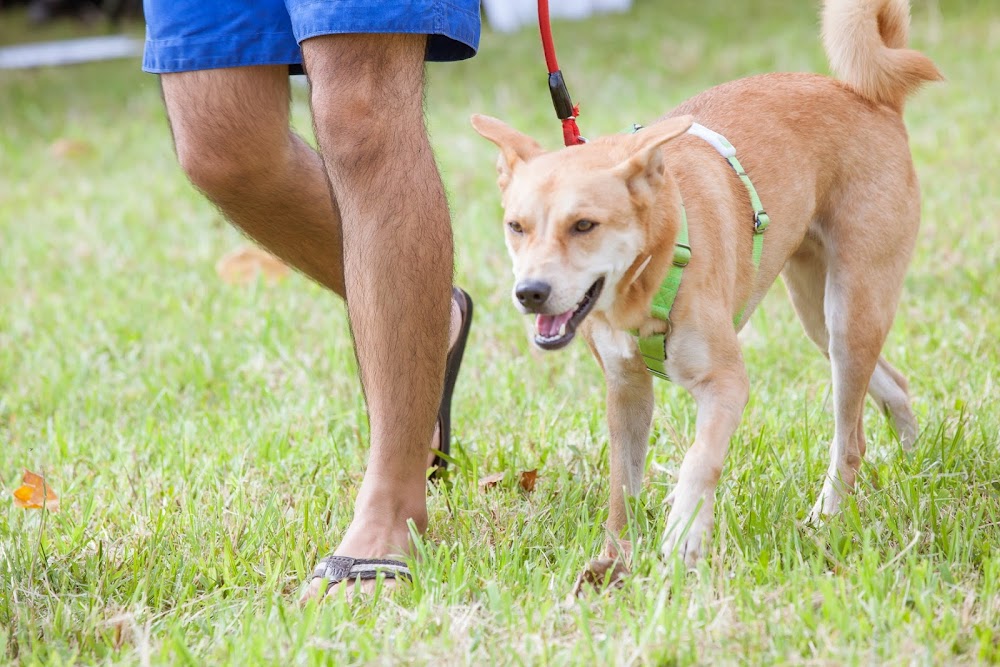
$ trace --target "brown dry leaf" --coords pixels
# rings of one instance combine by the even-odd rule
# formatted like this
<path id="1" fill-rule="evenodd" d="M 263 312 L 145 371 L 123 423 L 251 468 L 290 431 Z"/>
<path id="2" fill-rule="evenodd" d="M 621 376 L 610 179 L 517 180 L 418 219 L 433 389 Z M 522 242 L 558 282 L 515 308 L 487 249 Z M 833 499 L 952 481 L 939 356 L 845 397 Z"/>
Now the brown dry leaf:
<path id="1" fill-rule="evenodd" d="M 105 621 L 105 625 L 110 628 L 112 637 L 113 646 L 115 650 L 120 650 L 124 644 L 134 645 L 136 641 L 135 633 L 136 629 L 136 621 L 134 616 L 130 613 L 125 612 L 116 615 Z"/>
<path id="2" fill-rule="evenodd" d="M 497 486 L 504 476 L 504 472 L 498 472 L 482 477 L 479 481 L 479 487 L 481 492 L 484 492 Z"/>
<path id="3" fill-rule="evenodd" d="M 74 159 L 86 156 L 94 152 L 94 145 L 79 139 L 61 138 L 55 141 L 50 145 L 49 150 L 52 155 L 58 158 Z"/>
<path id="4" fill-rule="evenodd" d="M 520 477 L 519 484 L 522 489 L 527 492 L 531 492 L 534 490 L 538 474 L 538 469 L 526 471 L 520 472 Z"/>
<path id="5" fill-rule="evenodd" d="M 264 250 L 255 246 L 244 246 L 231 251 L 218 260 L 215 267 L 218 274 L 224 282 L 234 285 L 244 285 L 254 282 L 258 275 L 262 275 L 266 281 L 273 284 L 286 276 L 289 272 L 289 268 L 280 260 Z"/>
<path id="6" fill-rule="evenodd" d="M 40 509 L 44 508 L 53 513 L 59 511 L 59 500 L 57 495 L 41 476 L 25 469 L 22 481 L 22 485 L 13 492 L 15 505 L 25 509 Z"/>

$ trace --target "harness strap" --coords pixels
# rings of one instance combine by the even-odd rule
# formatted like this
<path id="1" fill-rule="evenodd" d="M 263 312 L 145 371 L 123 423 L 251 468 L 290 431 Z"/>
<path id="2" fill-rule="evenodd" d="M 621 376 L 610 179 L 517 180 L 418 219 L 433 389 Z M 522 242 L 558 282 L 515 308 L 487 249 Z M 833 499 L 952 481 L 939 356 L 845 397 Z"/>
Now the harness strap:
<path id="1" fill-rule="evenodd" d="M 747 190 L 753 210 L 754 233 L 752 259 L 755 271 L 759 269 L 763 246 L 763 234 L 770 222 L 755 188 L 746 172 L 736 157 L 736 150 L 722 135 L 694 122 L 687 133 L 697 136 L 713 146 L 730 164 Z M 681 208 L 681 223 L 675 247 L 673 264 L 652 301 L 651 316 L 667 322 L 679 289 L 684 269 L 691 259 L 686 212 L 682 203 Z M 666 370 L 666 334 L 656 334 L 638 338 L 639 349 L 649 372 L 658 378 L 669 379 Z M 734 327 L 739 327 L 746 309 L 746 304 L 734 318 Z M 639 131 L 642 126 L 634 125 L 633 132 Z"/>
<path id="2" fill-rule="evenodd" d="M 668 273 L 652 301 L 651 312 L 656 319 L 668 320 L 670 312 L 680 286 L 684 268 L 688 265 L 691 258 L 691 249 L 689 243 L 686 211 L 682 203 L 681 208 L 681 219 L 675 244 L 673 261 Z"/>
<path id="3" fill-rule="evenodd" d="M 747 189 L 754 212 L 754 232 L 752 257 L 755 273 L 759 268 L 763 247 L 763 235 L 770 222 L 769 217 L 764 209 L 757 192 L 751 180 L 734 154 L 727 159 Z M 738 327 L 742 321 L 746 308 L 746 303 L 734 319 L 734 326 Z"/>
<path id="4" fill-rule="evenodd" d="M 684 268 L 691 259 L 686 211 L 682 203 L 680 223 L 674 249 L 674 258 L 668 273 L 652 301 L 651 312 L 654 317 L 667 321 L 674 301 L 679 290 Z M 636 330 L 639 347 L 648 371 L 658 378 L 667 380 L 665 352 L 666 337 L 663 333 L 639 338 Z"/>
<path id="5" fill-rule="evenodd" d="M 666 334 L 655 334 L 638 338 L 638 343 L 641 355 L 645 363 L 648 372 L 659 379 L 670 380 L 666 370 L 666 360 L 665 356 Z"/>

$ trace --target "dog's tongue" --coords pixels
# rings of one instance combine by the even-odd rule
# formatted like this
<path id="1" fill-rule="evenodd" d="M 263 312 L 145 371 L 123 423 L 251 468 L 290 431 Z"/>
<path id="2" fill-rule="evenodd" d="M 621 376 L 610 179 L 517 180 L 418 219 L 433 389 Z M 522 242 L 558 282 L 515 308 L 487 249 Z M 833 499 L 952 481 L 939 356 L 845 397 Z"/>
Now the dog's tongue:
<path id="1" fill-rule="evenodd" d="M 536 328 L 539 335 L 546 337 L 550 337 L 557 336 L 562 328 L 572 317 L 574 311 L 570 310 L 559 315 L 550 315 L 538 314 L 536 321 Z"/>

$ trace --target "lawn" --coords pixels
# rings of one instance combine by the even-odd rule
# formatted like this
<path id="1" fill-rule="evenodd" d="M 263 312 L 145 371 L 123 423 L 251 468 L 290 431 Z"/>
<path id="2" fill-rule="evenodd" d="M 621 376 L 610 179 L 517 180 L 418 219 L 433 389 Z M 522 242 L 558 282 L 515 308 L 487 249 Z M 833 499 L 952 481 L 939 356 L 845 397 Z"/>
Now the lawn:
<path id="1" fill-rule="evenodd" d="M 500 116 L 557 148 L 561 134 L 550 108 L 537 34 L 484 34 L 480 56 L 466 63 L 430 66 L 428 123 L 451 200 L 456 238 L 456 278 L 476 299 L 476 319 L 454 409 L 457 464 L 446 483 L 429 488 L 431 527 L 418 546 L 414 586 L 361 603 L 298 607 L 295 599 L 316 558 L 329 551 L 348 522 L 366 457 L 367 426 L 343 304 L 302 277 L 232 286 L 216 275 L 217 258 L 245 242 L 188 183 L 176 165 L 155 79 L 128 61 L 28 72 L 0 72 L 0 662 L 142 664 L 923 664 L 1000 662 L 1000 309 L 1000 84 L 1000 11 L 985 0 L 917 0 L 911 43 L 932 56 L 949 79 L 911 98 L 906 115 L 924 198 L 923 228 L 885 355 L 908 376 L 922 432 L 913 452 L 903 453 L 873 404 L 867 408 L 868 455 L 856 493 L 839 517 L 818 528 L 803 521 L 820 487 L 833 427 L 828 366 L 803 333 L 780 286 L 754 315 L 744 346 L 753 391 L 719 488 L 714 536 L 708 556 L 691 572 L 658 556 L 665 500 L 694 427 L 694 405 L 680 388 L 660 382 L 644 492 L 636 503 L 637 549 L 632 575 L 621 591 L 566 601 L 577 573 L 600 549 L 609 486 L 602 375 L 581 343 L 550 356 L 533 354 L 509 296 L 510 272 L 501 233 L 493 147 L 473 133 L 466 120 L 475 111 Z M 611 133 L 647 121 L 709 85 L 772 69 L 826 72 L 813 2 L 707 0 L 695 3 L 639 1 L 632 14 L 554 26 L 563 68 L 582 113 L 583 134 Z M 59 514 L 16 508 L 11 497 L 25 467 L 44 474 L 61 499 Z M 2 14 L 0 42 L 45 38 L 25 31 L 20 14 Z M 311 137 L 306 92 L 295 88 L 294 124 Z M 536 469 L 540 475 L 533 493 L 518 488 L 518 472 Z M 478 479 L 499 471 L 505 480 L 483 493 Z"/>

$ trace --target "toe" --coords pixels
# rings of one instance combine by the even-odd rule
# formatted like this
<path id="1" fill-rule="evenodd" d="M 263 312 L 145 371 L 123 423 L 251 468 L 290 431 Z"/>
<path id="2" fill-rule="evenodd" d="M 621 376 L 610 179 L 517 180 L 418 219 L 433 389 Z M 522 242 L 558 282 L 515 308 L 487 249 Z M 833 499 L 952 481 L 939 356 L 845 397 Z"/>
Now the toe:
<path id="1" fill-rule="evenodd" d="M 357 580 L 347 579 L 331 586 L 322 578 L 314 578 L 309 583 L 299 600 L 300 606 L 305 606 L 309 601 L 314 600 L 321 602 L 332 600 L 341 600 L 348 603 L 373 597 L 380 588 L 383 594 L 394 590 L 398 587 L 398 580 L 391 578 L 385 578 L 380 582 L 376 580 Z"/>
<path id="2" fill-rule="evenodd" d="M 298 602 L 300 606 L 305 606 L 312 600 L 322 601 L 326 593 L 326 580 L 321 578 L 313 578 L 308 583 L 301 595 Z"/>

